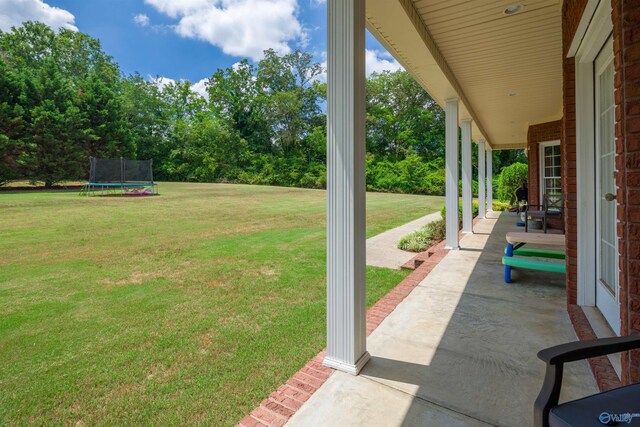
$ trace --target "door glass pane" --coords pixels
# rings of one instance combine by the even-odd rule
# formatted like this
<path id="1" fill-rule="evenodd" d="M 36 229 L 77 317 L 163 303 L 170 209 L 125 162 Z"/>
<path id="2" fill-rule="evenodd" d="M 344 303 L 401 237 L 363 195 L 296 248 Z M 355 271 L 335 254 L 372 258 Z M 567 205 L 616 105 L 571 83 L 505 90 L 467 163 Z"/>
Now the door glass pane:
<path id="1" fill-rule="evenodd" d="M 599 186 L 599 198 L 600 210 L 599 214 L 600 238 L 600 281 L 605 286 L 616 296 L 617 269 L 616 228 L 616 200 L 607 200 L 607 194 L 615 195 L 615 140 L 614 127 L 615 123 L 614 108 L 614 71 L 613 66 L 611 62 L 598 78 L 599 82 L 599 104 L 598 108 L 599 120 L 599 176 L 597 181 Z"/>

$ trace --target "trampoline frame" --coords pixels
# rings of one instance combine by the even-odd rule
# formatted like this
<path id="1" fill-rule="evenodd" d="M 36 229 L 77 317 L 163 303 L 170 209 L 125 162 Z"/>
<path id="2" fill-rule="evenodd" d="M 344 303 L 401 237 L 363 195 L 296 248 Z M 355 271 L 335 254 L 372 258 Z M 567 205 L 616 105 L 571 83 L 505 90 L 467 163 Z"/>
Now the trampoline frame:
<path id="1" fill-rule="evenodd" d="M 88 196 L 93 195 L 127 195 L 131 196 L 152 195 L 158 195 L 158 184 L 153 181 L 152 169 L 150 172 L 151 181 L 123 181 L 125 174 L 125 159 L 121 157 L 120 160 L 120 182 L 96 182 L 90 181 L 85 184 L 79 194 Z M 149 188 L 149 186 L 152 190 L 151 194 L 142 194 L 128 193 L 130 190 L 138 188 Z M 92 157 L 90 158 L 91 168 L 90 178 L 94 178 L 94 161 L 100 160 Z M 151 159 L 150 162 L 151 168 L 153 163 Z"/>
<path id="2" fill-rule="evenodd" d="M 152 195 L 158 195 L 158 184 L 154 182 L 137 182 L 115 183 L 110 183 L 88 182 L 84 186 L 80 194 L 88 196 L 93 195 L 114 195 L 118 194 L 125 195 L 129 189 L 135 188 L 152 187 Z"/>

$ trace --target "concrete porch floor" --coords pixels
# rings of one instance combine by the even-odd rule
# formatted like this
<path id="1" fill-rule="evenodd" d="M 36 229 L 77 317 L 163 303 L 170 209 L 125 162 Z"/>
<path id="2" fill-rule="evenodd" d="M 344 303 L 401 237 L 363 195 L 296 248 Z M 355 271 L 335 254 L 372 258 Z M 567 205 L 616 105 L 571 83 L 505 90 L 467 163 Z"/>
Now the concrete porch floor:
<path id="1" fill-rule="evenodd" d="M 577 339 L 566 312 L 564 275 L 513 269 L 513 284 L 504 284 L 501 258 L 505 245 L 505 232 L 516 229 L 514 214 L 497 214 L 476 224 L 474 233 L 461 238 L 461 250 L 450 252 L 368 338 L 367 345 L 372 358 L 358 377 L 336 371 L 289 421 L 287 426 L 524 426 L 532 424 L 532 405 L 540 389 L 544 375 L 544 364 L 535 357 L 539 349 Z M 586 362 L 578 362 L 566 366 L 562 399 L 567 400 L 596 393 L 597 387 Z"/>

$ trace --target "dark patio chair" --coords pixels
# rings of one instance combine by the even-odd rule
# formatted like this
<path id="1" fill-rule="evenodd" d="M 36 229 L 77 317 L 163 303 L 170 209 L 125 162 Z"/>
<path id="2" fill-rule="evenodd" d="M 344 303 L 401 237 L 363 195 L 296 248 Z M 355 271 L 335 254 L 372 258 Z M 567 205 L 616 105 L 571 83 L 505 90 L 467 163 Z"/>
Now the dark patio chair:
<path id="1" fill-rule="evenodd" d="M 548 225 L 548 220 L 552 218 L 559 218 L 561 225 L 563 235 L 564 233 L 563 205 L 561 196 L 556 196 L 552 198 L 545 194 L 543 197 L 543 201 L 542 205 L 530 205 L 526 206 L 526 211 L 525 232 L 529 232 L 529 221 L 538 219 L 542 221 L 542 228 L 545 234 L 547 233 Z"/>
<path id="2" fill-rule="evenodd" d="M 534 405 L 534 427 L 559 427 L 578 426 L 583 427 L 609 425 L 640 425 L 640 384 L 629 385 L 558 405 L 563 376 L 563 367 L 565 363 L 640 348 L 640 334 L 631 336 L 618 337 L 568 343 L 545 349 L 538 353 L 538 357 L 547 364 L 545 377 L 543 385 Z"/>

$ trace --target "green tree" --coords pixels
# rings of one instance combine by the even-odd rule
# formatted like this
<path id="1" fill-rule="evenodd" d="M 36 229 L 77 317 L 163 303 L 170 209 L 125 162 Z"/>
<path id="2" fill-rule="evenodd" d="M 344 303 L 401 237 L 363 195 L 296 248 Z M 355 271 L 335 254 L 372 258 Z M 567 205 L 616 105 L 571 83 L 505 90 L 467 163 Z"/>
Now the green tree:
<path id="1" fill-rule="evenodd" d="M 407 72 L 403 71 L 375 73 L 367 81 L 366 107 L 367 129 L 367 147 L 368 151 L 378 157 L 398 161 L 403 159 L 412 153 L 417 153 L 426 161 L 444 156 L 444 112 L 437 104 Z"/>
<path id="2" fill-rule="evenodd" d="M 280 57 L 272 50 L 266 50 L 264 59 L 259 62 L 257 72 L 257 83 L 267 96 L 267 119 L 271 125 L 274 145 L 281 149 L 288 155 L 293 154 L 311 131 L 324 123 L 325 119 L 319 107 L 319 102 L 323 96 L 317 79 L 322 71 L 321 65 L 313 62 L 311 54 L 298 50 Z"/>
<path id="3" fill-rule="evenodd" d="M 201 113 L 195 121 L 186 125 L 181 130 L 182 135 L 181 142 L 172 150 L 168 164 L 168 172 L 176 179 L 188 181 L 212 182 L 234 180 L 240 172 L 240 166 L 244 164 L 247 157 L 247 144 L 231 129 L 226 126 L 223 121 L 215 118 L 209 113 Z"/>
<path id="4" fill-rule="evenodd" d="M 155 176 L 159 179 L 169 179 L 169 175 L 164 172 L 162 166 L 169 157 L 171 148 L 168 142 L 172 122 L 170 109 L 157 84 L 144 80 L 138 73 L 124 79 L 121 83 L 122 88 L 120 97 L 125 118 L 130 125 L 132 143 L 136 149 L 137 159 L 153 159 L 157 167 Z"/>
<path id="5" fill-rule="evenodd" d="M 23 94 L 24 88 L 20 77 L 13 73 L 9 73 L 6 61 L 6 57 L 0 50 L 0 185 L 5 183 L 20 176 L 24 162 L 25 145 L 23 140 L 24 132 L 24 109 L 19 102 L 19 97 Z"/>
<path id="6" fill-rule="evenodd" d="M 33 181 L 44 181 L 47 187 L 65 179 L 77 179 L 86 174 L 89 155 L 109 156 L 134 154 L 134 148 L 130 135 L 129 124 L 126 120 L 120 100 L 120 73 L 118 67 L 101 49 L 99 42 L 85 34 L 62 29 L 57 33 L 42 23 L 29 22 L 6 33 L 0 32 L 0 50 L 3 54 L 3 73 L 6 79 L 13 83 L 11 91 L 13 95 L 2 110 L 14 112 L 4 117 L 11 117 L 12 129 L 3 131 L 2 146 L 5 153 L 19 141 L 20 145 L 19 163 L 23 165 L 20 175 Z M 3 127 L 9 120 L 3 117 Z M 3 159 L 13 158 L 4 154 Z"/>
<path id="7" fill-rule="evenodd" d="M 267 97 L 258 84 L 255 75 L 255 67 L 249 64 L 247 60 L 244 60 L 234 66 L 224 70 L 218 69 L 209 80 L 208 94 L 210 99 L 209 106 L 216 116 L 227 120 L 239 133 L 242 139 L 248 142 L 251 151 L 259 153 L 269 153 L 272 149 L 272 135 L 271 128 L 266 115 L 268 101 Z"/>
<path id="8" fill-rule="evenodd" d="M 27 169 L 27 176 L 32 182 L 40 181 L 44 182 L 46 187 L 50 187 L 56 183 L 66 179 L 78 179 L 82 177 L 87 155 L 85 148 L 82 143 L 85 139 L 82 114 L 75 99 L 76 94 L 73 88 L 60 72 L 53 61 L 49 61 L 41 66 L 37 80 L 32 80 L 34 90 L 40 97 L 40 102 L 28 111 L 28 134 L 24 136 L 30 150 L 30 156 L 26 163 Z"/>
<path id="9" fill-rule="evenodd" d="M 498 178 L 498 198 L 502 201 L 507 201 L 511 203 L 515 202 L 515 192 L 522 184 L 528 180 L 528 164 L 518 162 L 506 167 L 502 169 Z"/>

